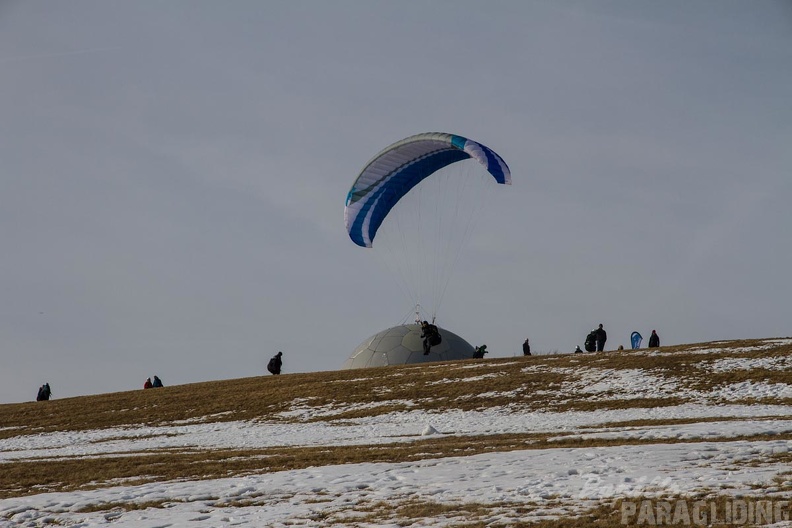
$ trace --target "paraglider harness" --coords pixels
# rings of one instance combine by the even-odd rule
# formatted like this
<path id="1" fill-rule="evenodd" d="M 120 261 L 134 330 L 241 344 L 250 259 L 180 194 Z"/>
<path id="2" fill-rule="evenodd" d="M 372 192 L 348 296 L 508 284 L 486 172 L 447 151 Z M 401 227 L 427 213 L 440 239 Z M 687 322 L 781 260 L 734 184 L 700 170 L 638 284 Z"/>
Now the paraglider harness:
<path id="1" fill-rule="evenodd" d="M 422 332 L 421 336 L 423 340 L 424 355 L 428 355 L 431 347 L 436 346 L 442 343 L 442 338 L 436 325 L 424 321 L 425 324 L 422 324 Z"/>

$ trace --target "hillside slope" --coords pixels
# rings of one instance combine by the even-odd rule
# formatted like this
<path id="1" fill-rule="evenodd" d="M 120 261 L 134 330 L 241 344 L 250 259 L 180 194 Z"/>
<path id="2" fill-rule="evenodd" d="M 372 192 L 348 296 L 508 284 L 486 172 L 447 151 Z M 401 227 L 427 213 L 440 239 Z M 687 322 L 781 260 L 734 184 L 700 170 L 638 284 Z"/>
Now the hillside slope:
<path id="1" fill-rule="evenodd" d="M 722 501 L 725 495 L 792 497 L 792 481 L 786 466 L 792 458 L 792 338 L 694 344 L 650 350 L 483 360 L 249 378 L 22 404 L 0 405 L 0 523 L 90 523 L 170 519 L 178 511 L 213 526 L 219 522 L 212 512 L 229 510 L 249 516 L 251 525 L 374 526 L 380 525 L 517 526 L 527 523 L 570 525 L 572 518 L 600 525 L 621 525 L 624 499 L 646 496 L 701 497 Z M 444 478 L 443 493 L 426 493 L 439 465 L 458 468 Z M 400 486 L 370 484 L 397 470 Z M 214 491 L 243 482 L 244 494 Z M 292 492 L 269 492 L 280 479 Z M 623 462 L 595 469 L 596 464 L 616 457 Z M 340 472 L 346 476 L 347 487 L 333 488 Z M 476 475 L 465 477 L 462 467 L 478 467 Z M 493 465 L 506 468 L 499 477 L 490 475 Z M 361 475 L 374 472 L 349 484 L 349 472 Z M 426 467 L 428 481 L 412 480 Z M 460 490 L 447 483 L 455 479 L 466 482 Z"/>

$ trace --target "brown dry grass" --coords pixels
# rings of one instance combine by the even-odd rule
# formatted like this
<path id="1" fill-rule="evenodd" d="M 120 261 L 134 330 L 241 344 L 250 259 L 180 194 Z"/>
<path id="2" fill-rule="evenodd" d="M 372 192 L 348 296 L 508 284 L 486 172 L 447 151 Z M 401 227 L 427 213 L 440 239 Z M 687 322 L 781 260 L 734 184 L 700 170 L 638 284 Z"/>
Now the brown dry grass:
<path id="1" fill-rule="evenodd" d="M 207 451 L 162 450 L 139 454 L 130 454 L 85 458 L 57 458 L 42 460 L 26 460 L 7 462 L 0 473 L 0 499 L 50 491 L 65 491 L 106 487 L 109 482 L 121 480 L 128 484 L 140 484 L 153 481 L 184 480 L 200 480 L 332 465 L 368 462 L 402 462 L 458 456 L 468 456 L 489 452 L 557 448 L 582 448 L 683 443 L 711 442 L 713 438 L 689 439 L 666 438 L 662 439 L 584 438 L 573 434 L 566 438 L 558 438 L 557 434 L 510 434 L 504 435 L 455 436 L 437 437 L 405 443 L 353 446 L 296 447 L 242 450 L 226 449 Z M 729 437 L 731 441 L 763 441 L 784 439 L 792 440 L 792 433 L 777 435 L 748 435 Z M 787 454 L 770 457 L 775 462 L 788 460 Z"/>
<path id="2" fill-rule="evenodd" d="M 396 502 L 380 502 L 356 508 L 356 512 L 365 512 L 366 516 L 350 515 L 333 520 L 347 521 L 346 526 L 363 526 L 367 523 L 374 524 L 397 524 L 401 526 L 421 525 L 428 520 L 436 521 L 440 517 L 455 521 L 453 526 L 460 528 L 614 528 L 654 525 L 645 519 L 638 523 L 638 516 L 623 512 L 622 506 L 632 502 L 638 508 L 642 501 L 648 501 L 655 513 L 659 502 L 669 503 L 673 509 L 682 502 L 689 516 L 689 525 L 696 525 L 697 520 L 692 514 L 696 501 L 702 501 L 706 504 L 702 510 L 707 519 L 712 519 L 712 507 L 716 513 L 714 525 L 726 528 L 738 526 L 757 526 L 739 519 L 735 522 L 726 522 L 726 511 L 731 509 L 735 497 L 728 495 L 666 495 L 662 497 L 639 496 L 628 499 L 605 501 L 591 508 L 554 519 L 542 519 L 553 503 L 532 506 L 520 503 L 502 503 L 484 504 L 473 502 L 468 503 L 448 504 L 412 498 Z M 751 511 L 759 511 L 758 505 L 764 503 L 766 513 L 767 497 L 744 497 L 739 499 Z M 684 525 L 684 517 L 678 521 L 676 525 Z M 782 516 L 788 513 L 788 505 L 782 511 Z M 765 519 L 761 517 L 762 525 L 766 525 Z M 664 521 L 662 525 L 673 524 Z M 751 520 L 758 519 L 752 514 Z"/>
<path id="3" fill-rule="evenodd" d="M 724 352 L 705 354 L 695 352 L 702 344 L 654 349 L 654 355 L 645 350 L 577 355 L 540 356 L 374 368 L 349 371 L 333 371 L 248 378 L 97 395 L 40 402 L 0 405 L 0 439 L 30 433 L 161 424 L 190 420 L 213 422 L 236 420 L 262 420 L 285 421 L 276 413 L 290 409 L 296 401 L 309 408 L 338 407 L 338 412 L 314 420 L 350 419 L 415 408 L 433 411 L 453 409 L 470 410 L 506 405 L 527 410 L 586 410 L 677 405 L 685 400 L 674 396 L 654 399 L 594 400 L 563 392 L 564 384 L 578 381 L 575 371 L 583 368 L 643 370 L 656 376 L 682 380 L 687 387 L 706 391 L 726 384 L 747 381 L 792 384 L 792 371 L 757 369 L 715 373 L 700 367 L 720 358 L 792 357 L 792 345 L 777 346 L 767 350 L 755 351 L 738 349 L 759 346 L 762 340 L 730 342 Z M 380 402 L 385 406 L 362 408 L 373 402 Z"/>
<path id="4" fill-rule="evenodd" d="M 706 391 L 732 383 L 751 381 L 792 384 L 792 371 L 757 369 L 715 373 L 705 367 L 722 358 L 791 357 L 792 345 L 778 345 L 766 350 L 750 350 L 764 342 L 760 341 L 723 342 L 723 352 L 702 354 L 703 344 L 616 353 L 522 357 L 423 365 L 257 377 L 107 394 L 41 402 L 0 405 L 0 439 L 25 434 L 167 424 L 180 421 L 222 422 L 232 420 L 295 421 L 277 413 L 299 407 L 327 411 L 323 417 L 314 412 L 312 420 L 347 420 L 413 409 L 439 412 L 450 409 L 473 410 L 505 405 L 515 411 L 547 410 L 558 411 L 663 407 L 686 402 L 683 397 L 617 399 L 580 397 L 564 388 L 579 381 L 581 369 L 643 370 L 661 378 L 683 380 L 685 386 Z M 202 479 L 356 462 L 393 462 L 500 451 L 554 447 L 586 447 L 679 441 L 675 439 L 646 441 L 567 438 L 549 443 L 547 433 L 457 437 L 451 436 L 386 445 L 276 448 L 248 450 L 174 451 L 160 450 L 85 458 L 55 458 L 44 460 L 22 460 L 3 463 L 0 475 L 0 498 L 57 490 L 85 489 L 106 486 L 108 482 L 140 483 L 155 480 Z M 611 509 L 604 507 L 565 522 L 564 526 L 612 526 Z M 409 518 L 437 510 L 440 506 L 412 504 L 392 511 L 393 516 Z M 614 427 L 662 425 L 706 421 L 702 420 L 642 420 L 605 424 Z M 474 504 L 441 512 L 461 515 L 481 506 Z M 740 437 L 752 440 L 790 438 L 790 435 Z M 547 520 L 531 526 L 562 526 Z M 789 400 L 765 402 L 790 405 Z M 372 401 L 383 405 L 372 408 Z"/>

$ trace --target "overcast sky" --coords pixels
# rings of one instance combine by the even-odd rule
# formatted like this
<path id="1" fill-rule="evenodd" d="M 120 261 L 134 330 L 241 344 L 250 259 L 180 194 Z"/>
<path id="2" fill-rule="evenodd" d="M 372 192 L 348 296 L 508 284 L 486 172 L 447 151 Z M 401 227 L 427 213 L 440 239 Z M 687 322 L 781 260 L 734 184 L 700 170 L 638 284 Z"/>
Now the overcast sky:
<path id="1" fill-rule="evenodd" d="M 39 384 L 50 382 L 55 398 L 141 388 L 145 378 L 158 374 L 166 385 L 264 374 L 267 359 L 282 349 L 285 373 L 337 369 L 364 338 L 399 323 L 412 306 L 385 270 L 348 239 L 343 224 L 343 203 L 352 180 L 374 154 L 404 136 L 441 130 L 470 137 L 496 150 L 511 167 L 514 184 L 491 201 L 494 210 L 482 217 L 438 313 L 438 323 L 474 344 L 487 343 L 491 358 L 513 356 L 528 336 L 536 352 L 571 351 L 598 322 L 609 332 L 608 348 L 629 344 L 629 332 L 658 330 L 663 344 L 792 335 L 792 244 L 792 4 L 785 0 L 635 1 L 145 1 L 78 0 L 67 2 L 3 2 L 0 10 L 0 403 L 34 400 Z"/>

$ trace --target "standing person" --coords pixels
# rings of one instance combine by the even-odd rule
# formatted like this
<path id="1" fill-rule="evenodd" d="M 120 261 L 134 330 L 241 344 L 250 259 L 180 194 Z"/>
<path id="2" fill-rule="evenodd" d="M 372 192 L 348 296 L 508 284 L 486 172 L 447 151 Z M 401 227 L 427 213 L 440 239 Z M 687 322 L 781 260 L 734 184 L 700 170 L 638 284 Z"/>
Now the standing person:
<path id="1" fill-rule="evenodd" d="M 427 321 L 423 321 L 421 325 L 422 333 L 420 337 L 423 338 L 423 345 L 424 355 L 429 355 L 432 346 L 438 345 L 443 341 L 436 325 L 427 323 Z"/>
<path id="2" fill-rule="evenodd" d="M 155 388 L 159 387 L 163 387 L 163 385 L 159 377 L 155 375 L 153 378 L 152 387 Z"/>
<path id="3" fill-rule="evenodd" d="M 652 331 L 651 335 L 649 339 L 648 346 L 650 348 L 659 347 L 660 345 L 659 337 L 655 330 L 652 330 Z"/>
<path id="4" fill-rule="evenodd" d="M 51 394 L 51 390 L 49 385 L 50 384 L 46 383 L 40 387 L 38 391 L 37 397 L 37 401 L 46 401 L 50 399 Z"/>
<path id="5" fill-rule="evenodd" d="M 147 378 L 147 379 L 144 383 L 143 389 L 149 389 L 153 387 L 153 385 L 151 379 L 152 378 Z"/>
<path id="6" fill-rule="evenodd" d="M 593 329 L 586 337 L 584 344 L 584 347 L 587 352 L 594 352 L 596 349 L 596 329 Z"/>
<path id="7" fill-rule="evenodd" d="M 274 375 L 278 375 L 281 373 L 282 363 L 282 356 L 283 354 L 280 350 L 277 354 L 270 359 L 267 366 L 267 370 Z"/>
<path id="8" fill-rule="evenodd" d="M 594 331 L 595 335 L 596 343 L 596 351 L 600 352 L 604 350 L 604 346 L 607 339 L 607 334 L 604 328 L 603 329 L 603 324 L 599 324 L 598 328 Z"/>
<path id="9" fill-rule="evenodd" d="M 524 356 L 531 356 L 530 346 L 528 337 L 527 337 L 522 346 Z"/>

